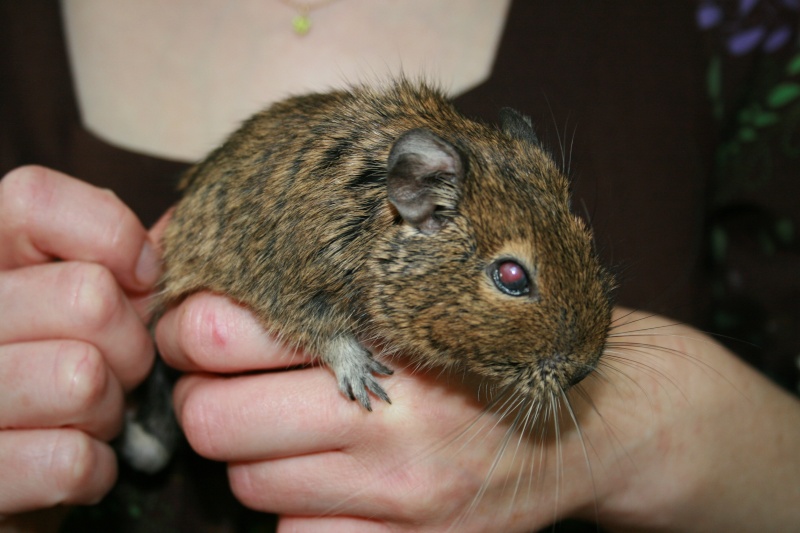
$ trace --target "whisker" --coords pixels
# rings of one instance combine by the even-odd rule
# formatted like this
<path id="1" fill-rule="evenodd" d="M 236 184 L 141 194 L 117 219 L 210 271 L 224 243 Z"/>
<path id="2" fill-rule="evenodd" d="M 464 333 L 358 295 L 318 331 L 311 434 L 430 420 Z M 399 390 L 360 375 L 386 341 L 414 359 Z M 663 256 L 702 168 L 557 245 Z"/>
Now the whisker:
<path id="1" fill-rule="evenodd" d="M 616 361 L 620 364 L 640 371 L 658 379 L 656 380 L 660 385 L 662 380 L 671 384 L 675 389 L 681 391 L 677 382 L 667 374 L 658 369 L 657 367 L 637 359 L 627 357 L 624 352 L 608 351 L 604 356 L 607 361 Z M 623 376 L 638 387 L 644 394 L 644 391 L 638 381 L 623 373 Z M 618 371 L 621 369 L 613 369 Z"/>
<path id="2" fill-rule="evenodd" d="M 559 413 L 560 403 L 554 398 L 552 391 L 549 395 L 549 403 L 550 411 L 553 415 L 552 424 L 554 429 L 556 453 L 556 475 L 555 498 L 555 503 L 553 509 L 553 524 L 558 520 L 558 512 L 560 501 L 562 478 L 564 474 L 563 466 L 563 447 L 561 434 Z"/>
<path id="3" fill-rule="evenodd" d="M 593 494 L 594 495 L 593 502 L 596 519 L 599 517 L 599 510 L 597 500 L 597 490 L 595 478 L 588 451 L 587 449 L 586 440 L 568 396 L 563 389 L 560 389 L 561 399 L 570 418 L 577 433 L 582 450 L 592 486 Z"/>
<path id="4" fill-rule="evenodd" d="M 473 514 L 489 487 L 490 482 L 496 471 L 518 426 L 523 410 L 518 409 L 514 419 L 509 427 L 506 431 L 484 479 L 479 489 L 473 498 L 470 504 L 457 520 L 447 529 L 449 531 L 460 525 Z M 519 402 L 525 400 L 515 399 L 512 404 L 516 403 L 519 407 Z M 507 410 L 503 418 L 510 412 Z"/>
<path id="5" fill-rule="evenodd" d="M 656 358 L 656 352 L 667 355 L 676 356 L 692 364 L 702 370 L 711 372 L 717 376 L 724 379 L 724 376 L 712 366 L 696 356 L 676 348 L 641 342 L 627 341 L 613 341 L 606 344 L 607 349 L 625 349 L 652 358 Z M 658 335 L 660 336 L 697 341 L 696 339 L 683 335 Z M 634 334 L 627 337 L 648 337 L 652 335 L 644 335 Z"/>
<path id="6" fill-rule="evenodd" d="M 624 314 L 611 320 L 611 330 L 623 327 L 650 319 L 656 316 L 655 314 L 646 314 L 631 320 L 628 322 L 619 323 L 620 321 L 629 319 L 632 316 L 638 314 L 638 310 L 629 310 Z M 663 326 L 659 326 L 658 328 L 669 327 L 682 324 L 679 322 L 674 323 Z"/>
<path id="7" fill-rule="evenodd" d="M 568 152 L 568 156 L 567 165 L 565 173 L 567 176 L 571 176 L 571 170 L 572 158 L 574 151 L 574 145 L 578 127 L 576 126 L 574 129 L 570 140 L 570 144 Z M 565 121 L 565 134 L 566 132 L 568 121 L 568 117 Z"/>
<path id="8" fill-rule="evenodd" d="M 528 434 L 530 428 L 536 419 L 532 417 L 534 400 L 525 399 L 520 407 L 520 412 L 526 413 L 522 419 L 522 426 L 518 429 L 519 437 L 517 440 L 517 445 L 511 458 L 511 462 L 513 465 L 524 440 Z M 511 512 L 517 497 L 527 461 L 527 457 L 523 457 L 522 463 L 517 471 L 517 477 L 509 507 L 509 513 Z"/>

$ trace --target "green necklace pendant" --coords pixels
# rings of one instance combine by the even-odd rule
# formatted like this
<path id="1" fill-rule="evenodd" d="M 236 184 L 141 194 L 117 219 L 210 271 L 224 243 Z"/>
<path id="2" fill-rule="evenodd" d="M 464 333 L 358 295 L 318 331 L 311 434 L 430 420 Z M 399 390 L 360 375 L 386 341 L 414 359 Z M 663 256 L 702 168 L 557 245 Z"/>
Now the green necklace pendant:
<path id="1" fill-rule="evenodd" d="M 304 36 L 310 31 L 311 27 L 311 22 L 308 13 L 304 12 L 297 15 L 292 21 L 292 25 L 295 33 L 300 36 Z"/>

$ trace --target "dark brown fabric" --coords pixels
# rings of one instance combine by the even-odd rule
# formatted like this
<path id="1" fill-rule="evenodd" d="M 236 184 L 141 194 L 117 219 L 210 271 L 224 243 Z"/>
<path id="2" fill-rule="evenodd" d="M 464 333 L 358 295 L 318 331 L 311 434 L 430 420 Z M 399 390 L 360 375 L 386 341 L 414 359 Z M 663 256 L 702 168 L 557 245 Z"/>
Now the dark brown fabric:
<path id="1" fill-rule="evenodd" d="M 45 165 L 103 187 L 111 189 L 137 213 L 146 225 L 152 224 L 176 198 L 174 192 L 178 177 L 186 164 L 143 156 L 106 144 L 84 129 L 81 123 L 73 88 L 69 64 L 64 45 L 64 37 L 58 2 L 54 0 L 36 0 L 21 2 L 2 0 L 0 4 L 0 176 L 15 167 L 25 164 Z"/>
<path id="2" fill-rule="evenodd" d="M 698 319 L 694 304 L 698 299 L 697 270 L 701 252 L 704 204 L 713 154 L 714 126 L 703 91 L 704 58 L 701 37 L 694 27 L 691 2 L 644 2 L 631 9 L 631 2 L 567 2 L 515 2 L 491 81 L 459 99 L 461 105 L 491 118 L 500 106 L 511 106 L 528 113 L 557 160 L 564 158 L 575 184 L 575 208 L 590 217 L 605 263 L 619 268 L 623 282 L 619 295 L 620 303 L 665 313 L 684 320 Z"/>
<path id="3" fill-rule="evenodd" d="M 796 233 L 800 225 L 800 104 L 780 102 L 775 86 L 795 84 L 798 76 L 789 68 L 798 46 L 772 50 L 765 43 L 741 53 L 742 32 L 750 28 L 790 26 L 797 41 L 797 11 L 765 1 L 746 13 L 727 2 L 725 23 L 699 28 L 700 4 L 712 9 L 723 2 L 682 0 L 550 1 L 518 0 L 513 3 L 491 78 L 456 101 L 464 112 L 493 122 L 500 107 L 510 106 L 532 116 L 537 132 L 574 181 L 575 209 L 592 221 L 601 255 L 620 275 L 619 303 L 665 314 L 751 343 L 732 343 L 732 347 L 783 385 L 794 388 L 798 377 L 793 361 L 800 350 L 800 247 Z M 57 1 L 0 0 L 0 174 L 24 163 L 43 164 L 115 191 L 149 225 L 175 200 L 173 185 L 185 165 L 120 150 L 98 140 L 81 126 L 73 92 Z M 172 508 L 164 523 L 198 524 L 202 508 L 215 509 L 214 527 L 191 529 L 234 531 L 241 526 L 241 508 L 228 514 L 209 505 L 204 485 L 188 482 L 182 469 L 167 498 L 137 497 L 125 483 L 108 500 L 127 506 L 128 518 L 134 517 L 131 504 L 150 518 L 169 501 Z M 196 458 L 181 461 L 195 474 L 211 468 L 213 483 L 226 486 L 220 468 L 198 466 Z M 741 110 L 778 114 L 777 122 L 751 118 L 742 115 Z M 143 530 L 171 531 L 169 525 L 154 529 L 150 523 Z M 228 494 L 219 500 L 236 508 Z"/>

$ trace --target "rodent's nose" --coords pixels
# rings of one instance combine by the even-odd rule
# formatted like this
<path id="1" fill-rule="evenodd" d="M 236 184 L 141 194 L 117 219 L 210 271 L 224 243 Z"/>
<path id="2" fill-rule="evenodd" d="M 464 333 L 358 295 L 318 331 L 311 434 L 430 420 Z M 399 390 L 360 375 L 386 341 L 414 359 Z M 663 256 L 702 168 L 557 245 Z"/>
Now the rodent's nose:
<path id="1" fill-rule="evenodd" d="M 571 387 L 577 384 L 590 374 L 593 370 L 592 368 L 587 366 L 583 366 L 577 370 L 570 380 L 569 386 Z"/>

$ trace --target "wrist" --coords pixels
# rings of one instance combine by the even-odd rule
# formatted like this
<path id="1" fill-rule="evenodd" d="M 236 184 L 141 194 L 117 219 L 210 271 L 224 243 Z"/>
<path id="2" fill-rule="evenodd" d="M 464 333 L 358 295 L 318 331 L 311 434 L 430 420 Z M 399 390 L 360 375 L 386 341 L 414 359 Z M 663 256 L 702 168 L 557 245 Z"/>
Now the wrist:
<path id="1" fill-rule="evenodd" d="M 705 335 L 686 327 L 669 327 L 659 318 L 648 329 L 659 334 L 615 339 L 619 347 L 627 343 L 636 349 L 613 348 L 622 355 L 608 362 L 617 369 L 604 372 L 607 379 L 593 380 L 589 396 L 601 416 L 587 416 L 584 431 L 597 457 L 592 460 L 597 490 L 597 520 L 614 531 L 742 531 L 787 530 L 800 519 L 795 502 L 800 501 L 799 470 L 796 454 L 800 446 L 800 404 Z M 583 508 L 583 518 L 592 519 L 591 508 Z"/>

